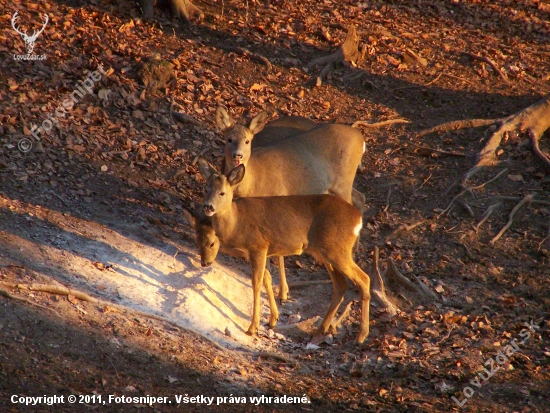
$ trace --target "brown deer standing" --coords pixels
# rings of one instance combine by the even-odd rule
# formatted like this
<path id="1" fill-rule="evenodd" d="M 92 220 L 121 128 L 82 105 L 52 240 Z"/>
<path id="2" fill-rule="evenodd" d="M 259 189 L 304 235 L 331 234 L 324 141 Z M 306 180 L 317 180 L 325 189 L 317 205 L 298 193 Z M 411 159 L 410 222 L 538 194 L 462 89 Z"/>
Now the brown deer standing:
<path id="1" fill-rule="evenodd" d="M 235 197 L 294 195 L 301 195 L 331 193 L 353 203 L 361 213 L 364 207 L 365 196 L 351 187 L 365 149 L 364 138 L 358 130 L 345 125 L 337 124 L 318 125 L 308 119 L 296 116 L 278 119 L 266 125 L 267 116 L 264 111 L 254 117 L 248 126 L 236 124 L 224 108 L 219 106 L 216 113 L 216 123 L 223 132 L 226 143 L 224 151 L 225 158 L 223 167 L 224 173 L 241 164 L 247 166 L 247 175 L 235 190 Z M 284 302 L 287 298 L 288 293 L 283 256 L 279 256 L 280 282 L 279 299 Z"/>
<path id="2" fill-rule="evenodd" d="M 267 257 L 274 255 L 298 255 L 306 251 L 325 264 L 333 284 L 333 292 L 329 308 L 315 336 L 326 334 L 348 287 L 346 277 L 359 287 L 361 294 L 361 314 L 360 331 L 355 341 L 362 344 L 369 331 L 370 279 L 352 259 L 353 247 L 362 226 L 362 217 L 358 210 L 348 203 L 333 195 L 285 196 L 241 198 L 233 200 L 235 186 L 242 182 L 245 175 L 245 165 L 240 165 L 232 170 L 225 176 L 210 168 L 208 170 L 200 169 L 203 176 L 208 179 L 207 192 L 204 204 L 204 213 L 212 218 L 212 225 L 223 246 L 231 251 L 236 251 L 249 260 L 252 268 L 253 308 L 252 322 L 246 334 L 255 334 L 258 330 L 260 318 L 260 295 Z M 274 327 L 276 322 L 271 312 L 270 327 Z M 205 263 L 210 263 L 210 257 Z"/>

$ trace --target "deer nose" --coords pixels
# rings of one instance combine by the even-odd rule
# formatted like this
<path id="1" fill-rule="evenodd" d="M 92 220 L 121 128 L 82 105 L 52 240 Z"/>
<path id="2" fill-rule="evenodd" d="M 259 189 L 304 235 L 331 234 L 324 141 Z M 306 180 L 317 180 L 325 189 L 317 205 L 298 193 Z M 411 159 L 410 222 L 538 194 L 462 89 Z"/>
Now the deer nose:
<path id="1" fill-rule="evenodd" d="M 235 152 L 234 154 L 233 152 L 233 159 L 236 160 L 241 160 L 243 157 L 244 156 L 240 153 Z"/>
<path id="2" fill-rule="evenodd" d="M 213 215 L 215 210 L 212 204 L 204 204 L 204 210 L 206 215 L 209 216 Z"/>

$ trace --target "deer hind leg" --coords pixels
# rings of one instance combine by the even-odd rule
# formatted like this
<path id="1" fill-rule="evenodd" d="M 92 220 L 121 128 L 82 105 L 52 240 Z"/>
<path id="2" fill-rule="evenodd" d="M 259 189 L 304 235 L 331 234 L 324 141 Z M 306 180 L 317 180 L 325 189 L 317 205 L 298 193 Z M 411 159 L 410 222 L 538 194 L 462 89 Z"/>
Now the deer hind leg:
<path id="1" fill-rule="evenodd" d="M 331 264 L 325 261 L 325 266 L 331 278 L 333 286 L 333 291 L 330 304 L 322 323 L 317 330 L 314 336 L 314 341 L 319 341 L 319 338 L 327 334 L 330 326 L 339 307 L 343 300 L 345 292 L 348 288 L 348 284 L 346 278 L 343 273 L 334 268 Z"/>
<path id="2" fill-rule="evenodd" d="M 280 279 L 279 297 L 278 297 L 281 303 L 281 304 L 287 301 L 288 300 L 288 296 L 289 288 L 286 279 L 286 273 L 284 263 L 284 256 L 278 256 L 279 279 Z"/>
<path id="3" fill-rule="evenodd" d="M 353 282 L 357 285 L 361 293 L 361 310 L 360 331 L 356 339 L 356 343 L 362 343 L 369 334 L 369 324 L 370 302 L 370 279 L 366 273 L 350 258 L 350 262 L 335 266 Z"/>
<path id="4" fill-rule="evenodd" d="M 261 288 L 263 280 L 266 264 L 266 251 L 250 252 L 250 262 L 252 269 L 252 278 L 253 300 L 253 311 L 251 324 L 247 332 L 248 335 L 253 335 L 257 333 L 259 327 L 260 321 Z"/>
<path id="5" fill-rule="evenodd" d="M 279 314 L 276 301 L 275 300 L 272 287 L 272 277 L 269 271 L 266 268 L 264 274 L 263 283 L 265 288 L 269 303 L 270 309 L 270 315 L 269 328 L 273 329 L 276 325 L 279 317 Z"/>

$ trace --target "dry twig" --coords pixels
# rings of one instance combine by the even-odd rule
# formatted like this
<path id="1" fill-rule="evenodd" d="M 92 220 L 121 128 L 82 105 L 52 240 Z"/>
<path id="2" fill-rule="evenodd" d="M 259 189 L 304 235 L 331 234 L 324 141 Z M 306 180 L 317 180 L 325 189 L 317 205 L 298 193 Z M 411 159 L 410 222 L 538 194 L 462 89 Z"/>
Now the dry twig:
<path id="1" fill-rule="evenodd" d="M 514 208 L 510 213 L 508 222 L 490 242 L 492 244 L 494 244 L 504 233 L 512 224 L 513 223 L 513 219 L 518 210 L 526 203 L 528 203 L 532 201 L 534 197 L 534 194 L 529 194 L 524 197 Z"/>

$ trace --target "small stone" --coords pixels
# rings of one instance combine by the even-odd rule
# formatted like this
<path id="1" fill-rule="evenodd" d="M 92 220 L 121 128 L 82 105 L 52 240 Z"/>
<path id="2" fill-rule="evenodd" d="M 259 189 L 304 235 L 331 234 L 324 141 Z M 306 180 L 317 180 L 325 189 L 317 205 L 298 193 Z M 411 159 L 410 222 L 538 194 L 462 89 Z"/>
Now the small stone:
<path id="1" fill-rule="evenodd" d="M 103 172 L 107 172 L 108 170 L 108 166 L 106 165 L 102 165 L 101 167 L 101 171 Z"/>

